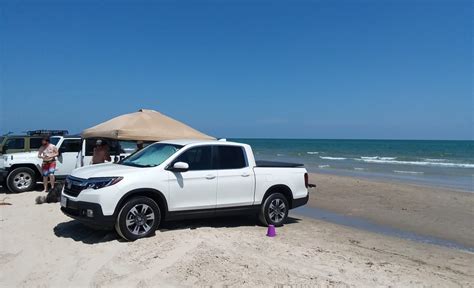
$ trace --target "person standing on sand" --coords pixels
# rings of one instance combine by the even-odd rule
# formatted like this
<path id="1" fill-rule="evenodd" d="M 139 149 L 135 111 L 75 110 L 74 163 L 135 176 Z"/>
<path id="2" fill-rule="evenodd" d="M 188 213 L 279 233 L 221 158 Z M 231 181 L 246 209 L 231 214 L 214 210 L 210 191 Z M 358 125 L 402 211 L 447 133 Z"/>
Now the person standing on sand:
<path id="1" fill-rule="evenodd" d="M 104 144 L 102 140 L 100 140 L 100 139 L 96 141 L 96 147 L 94 147 L 92 160 L 92 164 L 98 164 L 103 163 L 106 161 L 110 162 L 111 160 L 110 154 L 109 150 L 108 145 Z"/>
<path id="2" fill-rule="evenodd" d="M 46 137 L 42 139 L 42 145 L 38 152 L 38 157 L 43 160 L 42 164 L 43 182 L 44 188 L 43 192 L 48 192 L 48 177 L 51 185 L 51 189 L 54 189 L 55 182 L 55 178 L 54 174 L 56 169 L 56 156 L 58 156 L 58 150 L 55 145 L 51 144 L 49 139 L 50 138 Z"/>

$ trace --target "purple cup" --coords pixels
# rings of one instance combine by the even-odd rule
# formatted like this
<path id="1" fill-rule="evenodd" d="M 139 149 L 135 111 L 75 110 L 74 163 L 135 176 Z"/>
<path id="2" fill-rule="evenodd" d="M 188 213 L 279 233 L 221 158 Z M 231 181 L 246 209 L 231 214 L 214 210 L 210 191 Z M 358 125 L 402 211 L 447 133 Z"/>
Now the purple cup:
<path id="1" fill-rule="evenodd" d="M 269 225 L 268 227 L 266 236 L 270 237 L 274 237 L 276 236 L 276 232 L 275 227 L 274 225 Z"/>

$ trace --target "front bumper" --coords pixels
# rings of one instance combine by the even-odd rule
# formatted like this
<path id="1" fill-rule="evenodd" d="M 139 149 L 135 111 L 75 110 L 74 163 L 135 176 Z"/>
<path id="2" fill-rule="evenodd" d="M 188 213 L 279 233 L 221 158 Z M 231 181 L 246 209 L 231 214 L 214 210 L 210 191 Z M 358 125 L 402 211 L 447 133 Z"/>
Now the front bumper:
<path id="1" fill-rule="evenodd" d="M 80 201 L 74 201 L 66 197 L 67 199 L 66 207 L 61 206 L 61 211 L 66 215 L 83 223 L 89 226 L 101 229 L 110 229 L 114 227 L 115 223 L 115 216 L 104 216 L 100 204 Z M 93 213 L 93 217 L 88 216 L 87 210 L 91 210 Z"/>
<path id="2" fill-rule="evenodd" d="M 293 199 L 292 204 L 292 209 L 295 208 L 305 205 L 309 200 L 309 192 L 306 197 L 301 198 Z"/>

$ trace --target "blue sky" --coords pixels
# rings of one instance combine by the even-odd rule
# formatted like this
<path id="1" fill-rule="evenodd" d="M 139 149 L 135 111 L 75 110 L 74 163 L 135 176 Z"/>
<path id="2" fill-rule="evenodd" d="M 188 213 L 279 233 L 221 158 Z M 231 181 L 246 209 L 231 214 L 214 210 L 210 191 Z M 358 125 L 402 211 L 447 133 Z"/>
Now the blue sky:
<path id="1" fill-rule="evenodd" d="M 473 139 L 472 48 L 472 6 L 469 1 L 334 1 L 164 1 L 117 2 L 69 1 L 2 1 L 0 23 L 1 106 L 0 132 L 45 128 L 67 129 L 77 132 L 115 116 L 143 108 L 156 109 L 207 133 L 220 137 L 332 138 L 431 139 Z"/>

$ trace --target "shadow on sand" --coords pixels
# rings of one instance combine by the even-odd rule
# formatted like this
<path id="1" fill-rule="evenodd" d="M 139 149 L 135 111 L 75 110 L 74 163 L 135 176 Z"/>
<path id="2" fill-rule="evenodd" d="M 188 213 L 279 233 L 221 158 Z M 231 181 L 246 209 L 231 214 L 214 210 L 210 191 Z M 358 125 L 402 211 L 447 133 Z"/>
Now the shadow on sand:
<path id="1" fill-rule="evenodd" d="M 118 240 L 118 236 L 114 230 L 97 230 L 90 227 L 84 225 L 78 221 L 74 220 L 69 221 L 61 223 L 55 226 L 53 230 L 55 235 L 62 238 L 69 238 L 75 241 L 79 241 L 88 244 L 95 244 Z"/>
<path id="2" fill-rule="evenodd" d="M 232 228 L 245 226 L 252 227 L 261 227 L 255 217 L 245 216 L 228 216 L 223 217 L 204 219 L 187 220 L 164 222 L 156 233 L 165 233 L 171 231 L 177 230 L 207 228 Z M 114 230 L 96 230 L 80 223 L 79 221 L 71 220 L 71 221 L 60 223 L 53 228 L 56 237 L 69 238 L 75 241 L 79 241 L 85 244 L 95 244 L 116 241 L 125 242 L 117 234 Z M 298 223 L 300 219 L 292 217 L 288 217 L 286 225 Z"/>
<path id="3" fill-rule="evenodd" d="M 0 185 L 0 194 L 19 194 L 14 192 L 9 191 L 7 187 L 3 185 Z M 30 193 L 39 192 L 43 190 L 43 185 L 41 184 L 37 184 L 33 190 L 31 191 L 19 192 L 22 193 Z"/>

